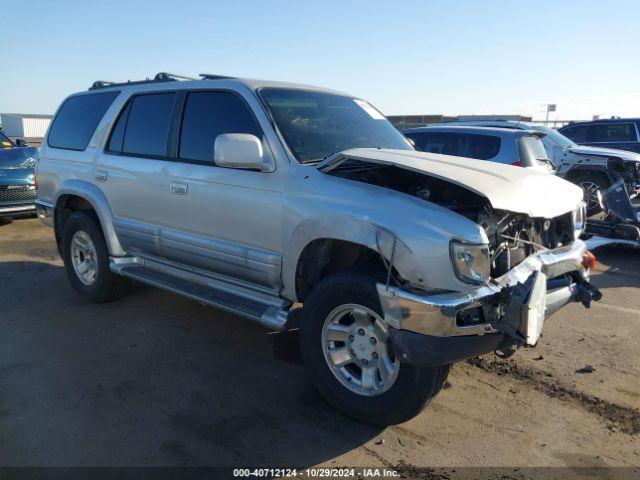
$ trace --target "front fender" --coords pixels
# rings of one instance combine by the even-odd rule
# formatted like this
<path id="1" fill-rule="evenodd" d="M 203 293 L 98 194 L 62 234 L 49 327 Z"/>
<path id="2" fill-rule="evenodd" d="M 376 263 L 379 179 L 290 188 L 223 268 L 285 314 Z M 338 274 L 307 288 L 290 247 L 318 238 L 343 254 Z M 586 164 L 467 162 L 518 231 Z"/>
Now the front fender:
<path id="1" fill-rule="evenodd" d="M 125 251 L 121 246 L 116 235 L 113 223 L 113 216 L 107 200 L 103 192 L 95 185 L 88 182 L 76 179 L 68 179 L 63 181 L 56 193 L 55 204 L 57 210 L 60 199 L 66 195 L 74 195 L 82 198 L 91 204 L 97 215 L 100 221 L 106 244 L 110 255 L 115 256 L 125 256 Z"/>
<path id="2" fill-rule="evenodd" d="M 410 281 L 425 280 L 418 272 L 411 250 L 393 232 L 370 221 L 358 218 L 341 215 L 336 215 L 309 219 L 298 225 L 293 231 L 284 253 L 283 268 L 283 284 L 286 297 L 292 299 L 296 299 L 296 290 L 295 279 L 298 262 L 306 246 L 314 240 L 327 239 L 346 241 L 365 246 L 379 253 L 388 261 L 393 260 L 393 265 L 402 278 Z"/>

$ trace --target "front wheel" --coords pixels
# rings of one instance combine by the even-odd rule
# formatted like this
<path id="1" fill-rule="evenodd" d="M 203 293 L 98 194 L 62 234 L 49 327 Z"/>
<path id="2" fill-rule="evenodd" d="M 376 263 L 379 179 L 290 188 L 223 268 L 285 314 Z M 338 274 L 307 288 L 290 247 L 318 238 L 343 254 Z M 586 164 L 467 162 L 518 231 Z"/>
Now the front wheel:
<path id="1" fill-rule="evenodd" d="M 336 408 L 357 420 L 376 425 L 385 426 L 406 421 L 417 415 L 440 390 L 450 367 L 417 368 L 401 362 L 395 357 L 389 338 L 388 328 L 383 318 L 374 278 L 358 273 L 338 273 L 325 278 L 313 290 L 304 304 L 300 332 L 301 349 L 306 366 L 323 397 Z"/>
<path id="2" fill-rule="evenodd" d="M 583 189 L 584 199 L 587 205 L 587 213 L 589 217 L 602 212 L 602 192 L 611 185 L 610 181 L 601 175 L 594 173 L 583 173 L 574 180 L 575 183 Z"/>

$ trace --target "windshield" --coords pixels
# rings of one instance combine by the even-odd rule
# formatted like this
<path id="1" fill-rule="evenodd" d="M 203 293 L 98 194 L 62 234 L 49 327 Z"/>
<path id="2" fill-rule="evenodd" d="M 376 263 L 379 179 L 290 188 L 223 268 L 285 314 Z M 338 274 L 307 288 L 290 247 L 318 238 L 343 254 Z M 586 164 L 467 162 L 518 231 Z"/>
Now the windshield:
<path id="1" fill-rule="evenodd" d="M 1 132 L 0 133 L 0 149 L 7 148 L 12 148 L 13 144 L 9 138 Z"/>
<path id="2" fill-rule="evenodd" d="M 317 162 L 334 153 L 353 148 L 365 147 L 413 150 L 413 148 L 400 132 L 395 129 L 380 112 L 363 100 L 340 95 L 302 90 L 269 88 L 260 91 L 260 95 L 271 113 L 278 128 L 292 152 L 301 163 Z"/>
<path id="3" fill-rule="evenodd" d="M 530 129 L 546 133 L 546 138 L 558 146 L 562 149 L 564 149 L 576 146 L 574 142 L 554 129 L 544 126 L 532 125 Z"/>

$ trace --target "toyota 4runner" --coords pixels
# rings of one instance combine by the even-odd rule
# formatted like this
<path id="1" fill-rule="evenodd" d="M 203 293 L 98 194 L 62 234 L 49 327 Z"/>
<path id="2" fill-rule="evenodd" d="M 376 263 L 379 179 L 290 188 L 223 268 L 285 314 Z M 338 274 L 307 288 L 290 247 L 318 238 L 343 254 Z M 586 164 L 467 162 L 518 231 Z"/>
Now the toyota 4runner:
<path id="1" fill-rule="evenodd" d="M 161 73 L 152 80 L 119 84 L 97 81 L 89 91 L 71 95 L 60 106 L 46 136 L 37 168 L 39 218 L 52 227 L 72 287 L 89 300 L 101 303 L 123 295 L 131 278 L 252 319 L 275 331 L 298 328 L 306 368 L 327 401 L 354 418 L 383 426 L 414 417 L 440 391 L 452 362 L 494 351 L 512 353 L 516 347 L 536 345 L 546 318 L 570 302 L 588 303 L 601 295 L 587 280 L 594 258 L 579 239 L 584 226 L 585 211 L 580 188 L 556 177 L 498 164 L 417 151 L 373 106 L 359 98 L 316 87 L 206 75 L 200 80 L 183 80 Z M 302 304 L 301 315 L 290 315 L 293 304 Z"/>

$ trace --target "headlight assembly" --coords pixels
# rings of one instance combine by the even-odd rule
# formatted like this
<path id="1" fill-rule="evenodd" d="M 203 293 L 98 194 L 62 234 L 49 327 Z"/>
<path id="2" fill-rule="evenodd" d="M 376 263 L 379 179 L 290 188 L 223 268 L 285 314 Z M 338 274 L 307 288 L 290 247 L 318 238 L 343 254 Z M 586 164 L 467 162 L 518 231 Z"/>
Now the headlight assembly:
<path id="1" fill-rule="evenodd" d="M 574 239 L 576 240 L 580 238 L 584 232 L 586 227 L 586 216 L 587 218 L 586 209 L 586 205 L 583 201 L 580 206 L 572 212 L 573 229 Z"/>
<path id="2" fill-rule="evenodd" d="M 489 249 L 487 245 L 468 244 L 457 241 L 452 241 L 450 245 L 450 252 L 453 265 L 456 274 L 460 280 L 469 283 L 483 283 L 490 278 L 490 260 Z"/>

